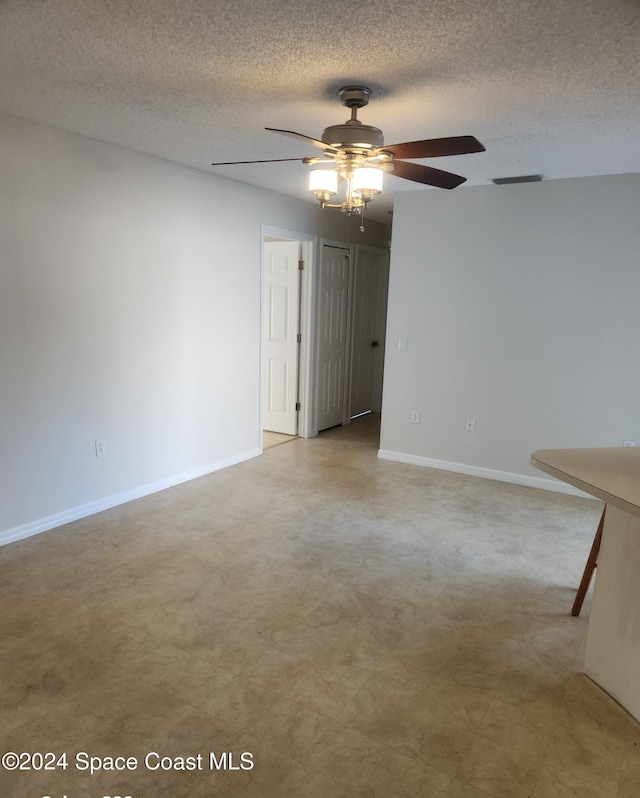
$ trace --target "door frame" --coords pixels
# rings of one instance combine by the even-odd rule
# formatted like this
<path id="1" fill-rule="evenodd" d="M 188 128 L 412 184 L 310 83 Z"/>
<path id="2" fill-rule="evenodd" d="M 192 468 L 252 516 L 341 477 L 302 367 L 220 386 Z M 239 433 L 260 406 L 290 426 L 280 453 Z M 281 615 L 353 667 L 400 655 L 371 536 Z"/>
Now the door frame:
<path id="1" fill-rule="evenodd" d="M 315 345 L 314 316 L 315 304 L 315 261 L 318 249 L 317 236 L 262 224 L 261 228 L 260 251 L 260 332 L 259 365 L 259 446 L 262 453 L 263 445 L 264 396 L 263 391 L 263 324 L 265 311 L 264 300 L 264 270 L 265 266 L 264 245 L 267 238 L 295 241 L 300 243 L 304 268 L 300 273 L 300 292 L 299 327 L 302 334 L 302 340 L 299 351 L 298 392 L 301 409 L 298 415 L 298 437 L 312 437 L 317 434 L 317 428 L 314 433 L 314 413 L 313 392 L 314 374 L 312 353 Z"/>

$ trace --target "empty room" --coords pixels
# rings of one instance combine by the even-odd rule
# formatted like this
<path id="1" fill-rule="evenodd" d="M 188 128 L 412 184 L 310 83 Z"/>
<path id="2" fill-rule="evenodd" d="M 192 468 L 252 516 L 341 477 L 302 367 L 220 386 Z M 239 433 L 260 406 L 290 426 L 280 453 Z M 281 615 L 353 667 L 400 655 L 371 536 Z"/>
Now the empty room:
<path id="1" fill-rule="evenodd" d="M 631 798 L 640 794 L 640 480 L 640 262 L 640 7 L 635 0 L 351 3 L 124 0 L 4 0 L 0 5 L 0 795 L 10 798 L 252 798 Z"/>

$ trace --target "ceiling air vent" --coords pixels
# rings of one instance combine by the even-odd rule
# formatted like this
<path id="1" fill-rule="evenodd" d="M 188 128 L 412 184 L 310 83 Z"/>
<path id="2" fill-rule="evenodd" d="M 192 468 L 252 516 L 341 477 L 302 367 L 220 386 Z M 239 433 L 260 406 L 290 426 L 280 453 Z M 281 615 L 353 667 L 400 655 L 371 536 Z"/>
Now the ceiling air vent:
<path id="1" fill-rule="evenodd" d="M 517 176 L 509 177 L 497 178 L 492 179 L 492 182 L 497 185 L 502 185 L 518 183 L 537 182 L 542 181 L 542 175 L 537 174 L 535 175 L 529 175 Z"/>

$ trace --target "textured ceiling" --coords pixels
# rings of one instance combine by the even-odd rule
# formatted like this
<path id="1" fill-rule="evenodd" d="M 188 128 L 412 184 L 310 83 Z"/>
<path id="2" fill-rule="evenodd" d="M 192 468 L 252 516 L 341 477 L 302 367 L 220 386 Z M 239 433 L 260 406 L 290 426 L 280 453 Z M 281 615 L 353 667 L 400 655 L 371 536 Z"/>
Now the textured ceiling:
<path id="1" fill-rule="evenodd" d="M 453 135 L 474 135 L 486 145 L 487 153 L 421 161 L 469 177 L 467 185 L 487 183 L 494 177 L 536 173 L 555 178 L 640 171 L 640 0 L 405 0 L 338 3 L 334 0 L 140 0 L 0 0 L 0 110 L 204 170 L 307 199 L 305 165 L 293 163 L 211 168 L 211 161 L 296 157 L 317 154 L 302 144 L 263 130 L 265 126 L 280 127 L 319 137 L 324 127 L 346 121 L 349 111 L 339 104 L 337 88 L 349 82 L 373 87 L 372 103 L 359 114 L 363 122 L 383 128 L 386 143 Z M 431 190 L 395 177 L 386 177 L 385 194 L 371 204 L 371 216 L 386 220 L 392 191 Z"/>

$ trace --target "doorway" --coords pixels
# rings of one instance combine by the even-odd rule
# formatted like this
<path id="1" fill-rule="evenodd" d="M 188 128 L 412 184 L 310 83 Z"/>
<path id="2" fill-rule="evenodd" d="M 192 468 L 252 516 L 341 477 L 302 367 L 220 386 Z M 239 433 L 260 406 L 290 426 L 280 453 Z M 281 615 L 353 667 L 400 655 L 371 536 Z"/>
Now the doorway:
<path id="1" fill-rule="evenodd" d="M 263 448 L 292 438 L 276 436 L 312 437 L 333 426 L 349 424 L 352 417 L 371 412 L 379 414 L 381 407 L 388 283 L 389 251 L 381 248 L 326 240 L 302 233 L 262 226 L 262 320 L 260 429 Z"/>
<path id="2" fill-rule="evenodd" d="M 301 259 L 301 243 L 294 240 L 277 240 L 270 238 L 263 243 L 263 361 L 262 365 L 263 421 L 263 430 L 292 436 L 297 435 L 298 373 L 300 332 L 299 328 L 300 298 L 299 263 Z"/>
<path id="3" fill-rule="evenodd" d="M 349 414 L 352 419 L 367 413 L 381 413 L 389 272 L 389 251 L 364 245 L 357 245 L 353 282 L 351 341 L 350 388 Z"/>
<path id="4" fill-rule="evenodd" d="M 302 233 L 262 226 L 261 301 L 262 311 L 261 334 L 261 406 L 260 411 L 262 448 L 268 448 L 296 437 L 308 437 L 311 418 L 308 396 L 309 351 L 310 339 L 309 321 L 310 293 L 310 271 L 316 238 Z"/>
<path id="5" fill-rule="evenodd" d="M 318 432 L 335 426 L 349 424 L 354 417 L 381 411 L 389 267 L 389 250 L 358 244 L 353 247 L 344 243 L 321 241 L 317 297 L 316 415 Z"/>

